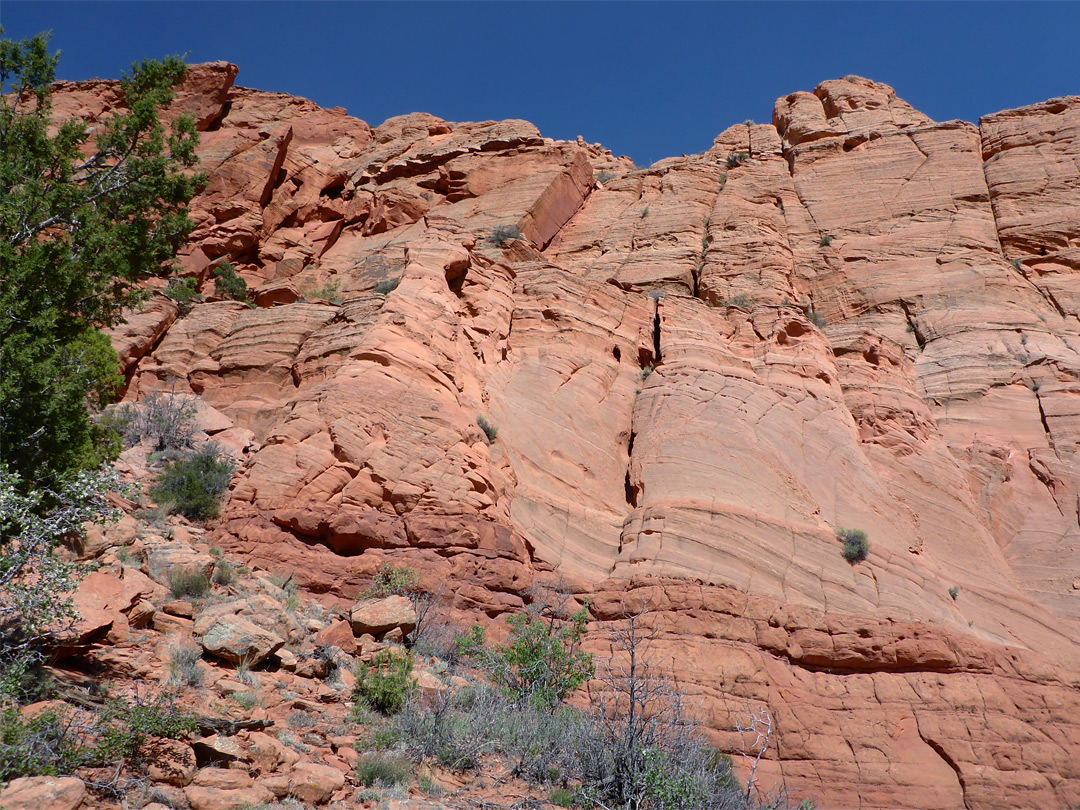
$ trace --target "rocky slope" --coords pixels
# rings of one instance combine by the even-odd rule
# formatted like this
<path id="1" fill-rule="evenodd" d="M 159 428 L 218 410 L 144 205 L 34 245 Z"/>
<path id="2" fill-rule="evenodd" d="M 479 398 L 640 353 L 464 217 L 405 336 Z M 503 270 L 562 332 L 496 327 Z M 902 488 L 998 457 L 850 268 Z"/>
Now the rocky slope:
<path id="1" fill-rule="evenodd" d="M 192 206 L 199 226 L 180 262 L 210 295 L 215 263 L 230 259 L 253 289 L 258 308 L 211 299 L 184 317 L 162 296 L 116 331 L 133 401 L 163 387 L 199 393 L 218 413 L 215 435 L 245 458 L 211 541 L 254 564 L 285 573 L 328 605 L 353 599 L 381 560 L 408 561 L 431 588 L 444 587 L 460 617 L 496 619 L 521 607 L 530 583 L 561 574 L 605 621 L 647 606 L 662 632 L 657 651 L 701 705 L 718 745 L 734 750 L 732 712 L 748 703 L 767 706 L 777 725 L 766 774 L 826 808 L 1054 808 L 1080 803 L 1080 96 L 1058 99 L 969 122 L 932 122 L 880 84 L 850 76 L 777 100 L 771 125 L 737 125 L 721 133 L 707 152 L 639 168 L 593 144 L 550 141 L 525 121 L 454 124 L 419 113 L 377 126 L 296 98 L 233 86 L 234 65 L 196 66 L 172 111 L 195 112 L 208 185 Z M 57 111 L 102 116 L 117 100 L 112 82 L 62 85 Z M 852 566 L 842 558 L 836 528 L 863 528 L 872 542 L 868 560 Z M 480 415 L 498 430 L 491 441 L 477 424 Z"/>

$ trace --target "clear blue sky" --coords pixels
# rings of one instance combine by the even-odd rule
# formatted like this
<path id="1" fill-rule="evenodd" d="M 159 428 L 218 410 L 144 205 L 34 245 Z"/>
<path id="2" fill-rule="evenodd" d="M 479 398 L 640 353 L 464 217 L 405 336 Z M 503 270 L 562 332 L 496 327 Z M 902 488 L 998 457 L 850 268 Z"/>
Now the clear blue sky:
<path id="1" fill-rule="evenodd" d="M 749 118 L 769 123 L 774 99 L 796 90 L 810 90 L 822 80 L 854 73 L 893 85 L 900 96 L 936 120 L 976 120 L 982 114 L 1080 92 L 1080 2 L 832 2 L 659 3 L 359 2 L 38 2 L 3 0 L 1 21 L 9 37 L 20 38 L 51 29 L 53 47 L 61 49 L 60 78 L 116 77 L 136 59 L 186 52 L 190 63 L 222 59 L 239 64 L 239 85 L 305 96 L 324 106 L 341 106 L 374 126 L 397 114 L 423 110 L 452 121 L 521 118 L 534 122 L 545 136 L 571 139 L 580 134 L 642 164 L 673 155 L 703 151 L 718 131 Z"/>

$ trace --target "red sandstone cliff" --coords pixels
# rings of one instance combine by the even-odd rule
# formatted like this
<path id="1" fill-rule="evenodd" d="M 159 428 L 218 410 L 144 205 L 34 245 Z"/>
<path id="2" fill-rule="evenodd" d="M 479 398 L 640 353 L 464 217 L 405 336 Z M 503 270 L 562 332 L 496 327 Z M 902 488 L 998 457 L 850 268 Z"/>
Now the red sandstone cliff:
<path id="1" fill-rule="evenodd" d="M 519 608 L 529 583 L 557 571 L 590 599 L 599 620 L 645 605 L 652 609 L 680 684 L 699 697 L 718 744 L 733 747 L 731 713 L 749 700 L 769 707 L 779 730 L 768 772 L 826 808 L 1073 808 L 1080 796 L 1080 96 L 1060 99 L 967 122 L 932 122 L 882 85 L 852 76 L 777 100 L 772 125 L 730 127 L 707 152 L 638 169 L 595 145 L 550 141 L 525 121 L 456 124 L 418 113 L 376 127 L 301 99 L 234 87 L 235 66 L 198 65 L 174 108 L 197 115 L 209 184 L 192 205 L 199 227 L 181 258 L 185 273 L 207 282 L 214 262 L 228 257 L 254 289 L 259 308 L 212 300 L 182 317 L 161 297 L 115 332 L 134 398 L 180 381 L 223 414 L 218 438 L 244 454 L 215 542 L 264 566 L 289 570 L 303 587 L 328 599 L 353 596 L 381 559 L 406 560 L 432 585 L 445 582 L 461 615 L 496 617 Z M 57 112 L 102 115 L 116 100 L 114 83 L 63 84 Z M 864 528 L 872 542 L 868 561 L 852 566 L 841 557 L 836 528 Z M 523 236 L 497 247 L 492 231 L 511 225 Z M 481 414 L 499 429 L 490 443 L 476 424 Z M 374 285 L 401 278 L 387 295 Z"/>

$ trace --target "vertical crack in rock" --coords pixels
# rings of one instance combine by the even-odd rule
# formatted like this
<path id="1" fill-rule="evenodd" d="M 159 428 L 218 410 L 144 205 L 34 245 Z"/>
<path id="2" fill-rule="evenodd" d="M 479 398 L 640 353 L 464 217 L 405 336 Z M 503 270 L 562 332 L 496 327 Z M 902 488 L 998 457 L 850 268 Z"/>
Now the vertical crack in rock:
<path id="1" fill-rule="evenodd" d="M 921 726 L 916 715 L 916 728 L 922 741 L 926 744 L 952 769 L 956 776 L 961 792 L 965 810 L 970 810 L 970 804 L 968 798 L 967 789 L 963 775 L 955 760 L 949 755 L 941 745 L 932 739 L 924 735 Z"/>

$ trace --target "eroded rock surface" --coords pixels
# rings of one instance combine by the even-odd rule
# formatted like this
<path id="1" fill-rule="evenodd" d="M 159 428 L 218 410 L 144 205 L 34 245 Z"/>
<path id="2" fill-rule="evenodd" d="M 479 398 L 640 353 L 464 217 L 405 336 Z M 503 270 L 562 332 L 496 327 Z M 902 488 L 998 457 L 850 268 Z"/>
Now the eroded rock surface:
<path id="1" fill-rule="evenodd" d="M 561 574 L 606 622 L 648 606 L 679 683 L 701 698 L 716 743 L 735 752 L 734 715 L 747 705 L 768 707 L 777 725 L 766 774 L 827 808 L 1068 808 L 1080 802 L 1080 288 L 1080 96 L 989 115 L 978 124 L 930 121 L 884 85 L 850 76 L 777 100 L 772 125 L 733 125 L 704 154 L 665 160 L 642 170 L 594 145 L 546 140 L 526 121 L 455 124 L 417 113 L 375 127 L 300 99 L 233 87 L 230 66 L 198 67 L 176 107 L 198 112 L 208 186 L 191 206 L 199 226 L 180 260 L 211 297 L 213 266 L 226 258 L 238 267 L 260 306 L 209 300 L 181 318 L 164 302 L 145 310 L 114 335 L 128 368 L 130 399 L 170 386 L 191 389 L 252 437 L 213 541 L 313 592 L 353 599 L 381 561 L 408 562 L 432 590 L 441 583 L 461 616 L 496 618 L 521 608 L 533 582 Z M 64 85 L 58 111 L 115 104 L 113 84 Z M 864 529 L 872 542 L 866 562 L 846 563 L 835 533 L 841 527 Z M 200 783 L 185 788 L 193 806 L 234 788 Z"/>

